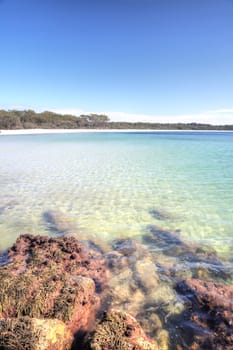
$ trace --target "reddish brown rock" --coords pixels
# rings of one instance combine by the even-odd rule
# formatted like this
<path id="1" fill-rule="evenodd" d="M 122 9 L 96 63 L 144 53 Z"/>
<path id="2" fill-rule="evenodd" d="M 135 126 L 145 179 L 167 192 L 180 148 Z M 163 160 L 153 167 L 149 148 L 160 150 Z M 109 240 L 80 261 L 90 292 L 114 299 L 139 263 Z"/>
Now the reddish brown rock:
<path id="1" fill-rule="evenodd" d="M 50 238 L 41 236 L 21 235 L 17 240 L 13 247 L 9 250 L 9 258 L 11 263 L 0 268 L 0 315 L 4 318 L 18 318 L 24 316 L 28 316 L 32 318 L 47 318 L 51 319 L 56 318 L 66 323 L 66 324 L 72 332 L 85 331 L 89 329 L 99 305 L 99 296 L 95 293 L 101 291 L 106 281 L 106 271 L 104 261 L 101 254 L 86 248 L 78 242 L 76 238 L 70 237 Z"/>
<path id="2" fill-rule="evenodd" d="M 106 271 L 103 257 L 100 253 L 90 249 L 82 244 L 74 237 L 68 237 L 50 238 L 46 236 L 21 235 L 13 246 L 9 251 L 9 256 L 13 262 L 17 263 L 18 267 L 15 271 L 16 275 L 21 270 L 30 267 L 35 267 L 41 270 L 45 269 L 48 264 L 55 263 L 59 272 L 67 272 L 71 274 L 79 275 L 89 277 L 93 279 L 97 287 L 102 286 L 106 281 Z"/>
<path id="3" fill-rule="evenodd" d="M 52 350 L 70 350 L 73 342 L 73 336 L 67 327 L 62 321 L 55 319 L 46 319 L 48 320 L 24 317 L 23 318 L 5 319 L 0 320 L 0 348 L 6 350 Z"/>
<path id="4" fill-rule="evenodd" d="M 178 284 L 178 291 L 182 293 L 187 299 L 187 309 L 184 315 L 185 319 L 184 326 L 186 325 L 191 330 L 193 341 L 189 349 L 196 350 L 202 349 L 217 350 L 233 350 L 233 285 L 227 286 L 213 282 L 203 281 L 196 279 L 188 279 L 185 281 Z"/>
<path id="5" fill-rule="evenodd" d="M 104 316 L 101 322 L 97 325 L 95 330 L 87 336 L 84 348 L 88 350 L 154 350 L 158 350 L 158 346 L 157 342 L 153 340 L 146 336 L 144 332 L 136 320 L 130 315 L 124 312 L 113 310 L 109 310 Z"/>

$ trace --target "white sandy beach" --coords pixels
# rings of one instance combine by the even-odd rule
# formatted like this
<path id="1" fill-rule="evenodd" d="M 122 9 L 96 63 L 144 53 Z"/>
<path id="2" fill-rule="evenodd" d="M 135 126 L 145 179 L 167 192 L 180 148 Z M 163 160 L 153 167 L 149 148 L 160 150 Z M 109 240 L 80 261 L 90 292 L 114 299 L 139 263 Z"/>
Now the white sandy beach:
<path id="1" fill-rule="evenodd" d="M 142 130 L 122 129 L 72 129 L 19 129 L 17 130 L 2 130 L 0 131 L 0 135 L 4 136 L 5 135 L 23 135 L 44 134 L 54 134 L 73 133 L 89 133 L 110 132 L 150 132 L 155 130 Z"/>
<path id="2" fill-rule="evenodd" d="M 0 136 L 17 135 L 30 135 L 45 134 L 49 134 L 80 133 L 99 133 L 103 132 L 110 133 L 116 133 L 116 132 L 120 133 L 137 132 L 141 133 L 148 132 L 233 132 L 233 131 L 227 130 L 175 130 L 177 129 L 171 130 L 161 129 L 157 130 L 153 129 L 20 129 L 16 130 L 0 130 Z"/>

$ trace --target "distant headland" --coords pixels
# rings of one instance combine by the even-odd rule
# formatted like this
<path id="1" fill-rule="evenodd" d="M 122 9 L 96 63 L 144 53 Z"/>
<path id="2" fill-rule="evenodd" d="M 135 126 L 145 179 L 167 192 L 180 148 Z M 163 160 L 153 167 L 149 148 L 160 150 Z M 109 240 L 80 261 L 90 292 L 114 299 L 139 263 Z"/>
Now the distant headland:
<path id="1" fill-rule="evenodd" d="M 216 125 L 197 123 L 194 122 L 190 123 L 159 123 L 137 122 L 112 122 L 107 115 L 99 114 L 86 114 L 78 116 L 67 114 L 60 114 L 49 111 L 46 111 L 38 113 L 32 110 L 0 110 L 0 130 L 39 129 L 85 129 L 92 130 L 90 129 L 113 130 L 191 130 L 202 130 L 233 131 L 233 125 Z"/>

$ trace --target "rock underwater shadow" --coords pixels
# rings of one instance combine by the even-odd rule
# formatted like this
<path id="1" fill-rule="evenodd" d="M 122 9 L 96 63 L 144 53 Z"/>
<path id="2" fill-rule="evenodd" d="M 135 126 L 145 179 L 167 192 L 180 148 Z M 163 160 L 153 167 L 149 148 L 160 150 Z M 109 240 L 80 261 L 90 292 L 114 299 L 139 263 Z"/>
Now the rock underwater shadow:
<path id="1" fill-rule="evenodd" d="M 172 219 L 171 215 L 169 215 L 166 211 L 159 209 L 151 209 L 150 208 L 149 213 L 154 219 L 162 221 L 170 220 Z"/>
<path id="2" fill-rule="evenodd" d="M 232 278 L 232 268 L 227 264 L 222 262 L 213 248 L 202 244 L 185 242 L 180 238 L 180 230 L 170 231 L 154 225 L 147 226 L 146 234 L 142 237 L 144 242 L 148 246 L 152 253 L 158 252 L 165 256 L 175 258 L 174 264 L 167 266 L 163 266 L 163 263 L 157 260 L 156 263 L 158 268 L 161 273 L 174 279 L 176 278 L 176 282 L 180 279 L 184 279 L 188 277 L 192 277 L 204 279 L 217 278 L 222 279 L 223 282 Z M 182 277 L 182 270 L 185 272 Z M 189 271 L 189 276 L 186 275 Z"/>
<path id="3" fill-rule="evenodd" d="M 77 228 L 70 218 L 69 218 L 60 211 L 56 210 L 47 210 L 49 211 L 45 211 L 42 215 L 44 222 L 51 233 L 56 235 L 57 236 L 61 236 L 71 234 L 75 232 L 77 232 Z"/>

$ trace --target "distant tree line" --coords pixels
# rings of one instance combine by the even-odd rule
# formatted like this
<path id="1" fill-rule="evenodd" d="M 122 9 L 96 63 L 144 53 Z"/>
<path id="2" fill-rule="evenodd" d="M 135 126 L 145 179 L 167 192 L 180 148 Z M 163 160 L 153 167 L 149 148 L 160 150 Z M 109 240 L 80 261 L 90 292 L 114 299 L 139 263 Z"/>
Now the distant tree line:
<path id="1" fill-rule="evenodd" d="M 79 117 L 67 114 L 64 115 L 48 111 L 38 113 L 32 110 L 0 110 L 0 130 L 15 129 L 74 129 L 133 129 L 172 130 L 233 130 L 233 125 L 215 125 L 195 123 L 172 123 L 174 124 L 166 123 L 151 123 L 137 122 L 133 123 L 127 122 L 111 122 L 108 116 L 100 114 L 90 114 L 80 115 Z"/>
<path id="2" fill-rule="evenodd" d="M 17 110 L 0 110 L 0 129 L 33 129 L 37 128 L 46 129 L 54 128 L 60 129 L 93 128 L 104 128 L 109 119 L 106 115 L 96 114 L 82 115 L 78 117 L 72 115 L 66 114 L 64 115 L 48 111 L 45 111 L 41 113 L 37 113 L 32 110 L 25 110 L 21 111 Z"/>

